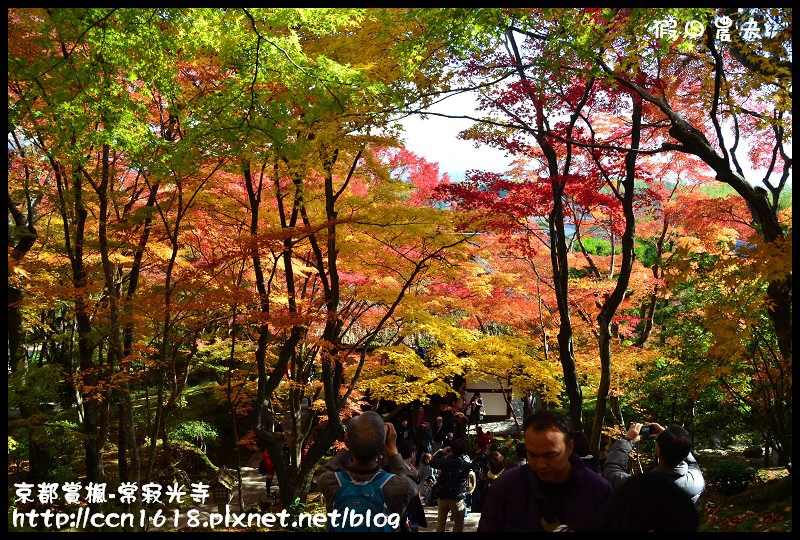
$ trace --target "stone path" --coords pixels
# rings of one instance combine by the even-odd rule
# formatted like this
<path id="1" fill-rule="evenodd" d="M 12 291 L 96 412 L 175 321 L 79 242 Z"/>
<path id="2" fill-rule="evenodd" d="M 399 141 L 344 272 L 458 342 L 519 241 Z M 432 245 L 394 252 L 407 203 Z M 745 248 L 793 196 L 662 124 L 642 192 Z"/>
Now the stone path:
<path id="1" fill-rule="evenodd" d="M 436 507 L 430 506 L 425 506 L 425 511 L 428 527 L 419 529 L 419 532 L 435 532 L 438 519 L 438 511 Z M 473 532 L 477 531 L 477 527 L 480 519 L 481 514 L 470 512 L 465 518 L 463 532 Z M 451 514 L 449 515 L 446 525 L 445 532 L 452 532 L 454 524 Z"/>
<path id="2" fill-rule="evenodd" d="M 219 505 L 213 502 L 210 496 L 205 504 L 192 503 L 191 508 L 179 511 L 176 516 L 175 510 L 169 509 L 164 510 L 163 514 L 167 519 L 160 527 L 155 521 L 149 530 L 154 531 L 166 529 L 175 529 L 175 523 L 181 528 L 189 527 L 194 522 L 199 527 L 210 530 L 223 528 L 222 524 L 211 527 L 212 515 L 218 520 L 217 514 L 221 514 Z M 261 501 L 265 499 L 265 483 L 264 476 L 258 473 L 258 465 L 261 455 L 255 452 L 241 469 L 242 481 L 242 500 L 245 513 L 261 513 L 259 506 Z M 228 511 L 239 514 L 240 510 L 238 489 L 236 489 Z M 150 511 L 151 521 L 154 511 Z"/>

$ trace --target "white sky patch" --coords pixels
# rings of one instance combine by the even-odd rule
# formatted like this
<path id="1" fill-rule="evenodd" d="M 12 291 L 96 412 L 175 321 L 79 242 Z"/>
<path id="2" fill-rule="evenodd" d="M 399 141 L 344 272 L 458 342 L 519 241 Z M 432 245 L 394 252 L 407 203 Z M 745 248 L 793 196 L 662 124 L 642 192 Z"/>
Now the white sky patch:
<path id="1" fill-rule="evenodd" d="M 441 172 L 448 172 L 455 181 L 463 179 L 466 170 L 473 169 L 496 172 L 506 172 L 512 159 L 506 156 L 504 152 L 484 145 L 476 149 L 474 142 L 457 139 L 458 133 L 474 124 L 472 120 L 447 118 L 429 115 L 425 121 L 417 115 L 405 118 L 400 122 L 404 127 L 405 131 L 403 135 L 407 149 L 431 162 L 439 163 Z M 474 99 L 467 94 L 460 94 L 448 98 L 429 109 L 435 112 L 457 116 L 464 115 L 479 117 L 480 113 L 476 112 Z"/>
<path id="2" fill-rule="evenodd" d="M 425 121 L 417 115 L 412 115 L 400 121 L 405 130 L 403 134 L 406 148 L 430 162 L 439 163 L 441 172 L 448 172 L 454 181 L 463 180 L 466 171 L 472 169 L 501 173 L 508 170 L 513 159 L 502 151 L 485 145 L 476 148 L 474 142 L 457 139 L 458 133 L 470 127 L 475 123 L 471 120 L 436 116 L 429 115 Z M 433 106 L 429 110 L 443 114 L 458 116 L 467 115 L 479 118 L 483 113 L 476 111 L 474 98 L 467 93 L 452 96 Z M 753 172 L 747 154 L 747 140 L 740 142 L 737 154 L 744 171 L 746 180 L 753 185 L 762 185 L 763 171 Z M 731 142 L 730 129 L 725 129 L 726 145 Z M 791 155 L 791 143 L 786 146 L 787 153 Z M 777 182 L 778 175 L 773 172 L 772 181 Z M 787 185 L 792 186 L 791 173 Z"/>

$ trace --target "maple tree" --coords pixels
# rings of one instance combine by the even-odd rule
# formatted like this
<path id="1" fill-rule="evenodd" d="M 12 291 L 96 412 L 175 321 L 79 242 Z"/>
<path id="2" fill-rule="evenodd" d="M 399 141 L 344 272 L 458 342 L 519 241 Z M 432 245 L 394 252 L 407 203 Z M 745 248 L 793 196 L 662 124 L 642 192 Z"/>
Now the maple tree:
<path id="1" fill-rule="evenodd" d="M 725 9 L 718 13 L 706 13 L 704 21 L 709 28 L 718 17 L 728 18 L 737 30 L 729 42 L 716 41 L 711 31 L 707 32 L 704 40 L 692 45 L 703 56 L 692 63 L 691 68 L 701 70 L 701 99 L 696 101 L 696 109 L 706 113 L 696 117 L 679 114 L 669 102 L 652 94 L 632 81 L 629 73 L 600 63 L 605 72 L 655 106 L 669 126 L 669 133 L 679 144 L 664 143 L 661 148 L 679 151 L 698 156 L 715 172 L 717 180 L 731 186 L 745 201 L 759 235 L 780 250 L 790 250 L 786 243 L 786 225 L 779 220 L 779 201 L 790 174 L 791 160 L 784 149 L 791 136 L 791 98 L 787 83 L 791 78 L 790 39 L 791 14 L 782 9 Z M 767 308 L 784 361 L 791 363 L 791 276 L 787 275 L 771 279 L 767 288 Z M 739 162 L 742 158 L 750 160 L 753 171 L 765 171 L 759 182 L 750 180 Z M 747 39 L 745 30 L 747 21 L 759 23 L 758 39 Z M 738 148 L 743 139 L 750 141 L 750 155 L 740 157 Z M 645 12 L 643 20 L 632 21 L 638 26 L 650 22 L 652 15 Z M 730 136 L 723 131 L 723 126 L 733 125 Z M 675 77 L 672 81 L 679 83 L 686 79 Z M 705 65 L 714 66 L 710 75 Z M 683 61 L 682 69 L 690 69 Z"/>
<path id="2" fill-rule="evenodd" d="M 561 390 L 560 371 L 543 351 L 545 347 L 526 314 L 533 309 L 539 298 L 526 287 L 527 281 L 521 280 L 513 261 L 505 261 L 500 250 L 491 257 L 499 239 L 483 232 L 479 237 L 472 234 L 466 259 L 428 286 L 425 295 L 417 295 L 416 301 L 407 303 L 397 314 L 401 324 L 394 344 L 375 350 L 376 361 L 365 368 L 365 375 L 360 386 L 369 392 L 370 397 L 389 401 L 399 405 L 429 401 L 433 395 L 446 396 L 456 393 L 448 382 L 459 377 L 471 382 L 487 381 L 498 385 L 507 401 L 515 394 L 519 397 L 527 388 L 536 391 L 543 401 L 553 405 L 559 404 Z"/>
<path id="3" fill-rule="evenodd" d="M 679 151 L 698 158 L 714 172 L 716 181 L 730 185 L 745 201 L 755 229 L 762 238 L 785 256 L 791 253 L 791 245 L 786 236 L 787 224 L 779 220 L 779 200 L 790 173 L 791 159 L 784 150 L 792 131 L 785 126 L 792 113 L 786 106 L 789 62 L 787 44 L 790 15 L 783 9 L 670 10 L 635 9 L 631 10 L 592 10 L 571 12 L 568 17 L 555 19 L 545 33 L 566 31 L 573 40 L 573 49 L 587 65 L 573 64 L 577 69 L 610 79 L 649 105 L 645 113 L 650 123 L 659 126 L 647 147 L 655 152 Z M 791 272 L 774 274 L 769 270 L 765 307 L 775 329 L 774 335 L 784 364 L 791 365 L 791 308 L 790 304 Z M 701 40 L 644 39 L 641 33 L 663 18 L 675 18 L 681 23 L 698 18 L 708 30 Z M 730 41 L 721 40 L 710 28 L 726 17 L 735 29 Z M 747 21 L 759 21 L 763 32 L 757 39 L 747 39 L 746 34 Z M 749 143 L 750 151 L 746 156 L 737 150 L 745 140 Z M 745 173 L 740 160 L 748 160 L 754 173 Z M 747 176 L 762 175 L 760 187 Z M 580 25 L 572 16 L 590 23 Z"/>
<path id="4" fill-rule="evenodd" d="M 98 481 L 103 473 L 100 455 L 105 441 L 96 435 L 106 428 L 106 402 L 109 397 L 109 387 L 104 387 L 109 371 L 120 367 L 121 353 L 118 341 L 113 341 L 107 366 L 92 337 L 92 314 L 96 307 L 90 298 L 100 292 L 102 284 L 92 281 L 91 276 L 98 267 L 85 246 L 89 216 L 99 211 L 98 232 L 102 246 L 102 272 L 108 289 L 100 306 L 110 305 L 113 312 L 111 326 L 118 324 L 115 295 L 117 291 L 111 271 L 107 240 L 108 186 L 115 165 L 110 141 L 130 132 L 121 120 L 132 105 L 127 91 L 120 91 L 114 72 L 114 43 L 107 47 L 108 58 L 88 54 L 89 44 L 79 37 L 87 24 L 102 24 L 102 14 L 98 11 L 93 22 L 91 12 L 76 13 L 48 10 L 23 10 L 9 13 L 11 32 L 9 91 L 13 99 L 9 109 L 9 120 L 14 129 L 19 129 L 28 151 L 40 153 L 49 165 L 48 177 L 41 187 L 46 189 L 42 204 L 56 211 L 63 226 L 63 239 L 59 248 L 69 263 L 70 280 L 73 286 L 74 317 L 77 322 L 79 360 L 76 367 L 70 362 L 65 367 L 75 379 L 79 406 L 84 426 L 87 476 Z"/>
<path id="5" fill-rule="evenodd" d="M 551 97 L 529 85 L 522 64 L 529 64 L 517 54 L 510 67 L 519 69 L 521 81 L 505 90 L 497 90 L 484 98 L 484 108 L 492 107 L 512 118 L 518 125 L 517 130 L 532 134 L 542 153 L 522 143 L 521 135 L 503 140 L 494 133 L 485 134 L 476 129 L 469 134 L 474 138 L 484 138 L 514 153 L 531 153 L 542 159 L 544 166 L 530 171 L 521 171 L 521 180 L 509 181 L 489 176 L 473 176 L 478 182 L 468 188 L 459 186 L 452 189 L 463 207 L 466 200 L 476 200 L 470 206 L 488 205 L 489 220 L 503 227 L 521 228 L 525 239 L 536 238 L 550 250 L 552 279 L 559 312 L 559 332 L 558 349 L 565 376 L 572 420 L 577 429 L 582 429 L 582 396 L 575 367 L 572 323 L 570 313 L 578 304 L 568 285 L 570 264 L 565 221 L 574 227 L 576 243 L 582 246 L 580 233 L 583 220 L 596 228 L 605 221 L 612 240 L 623 237 L 623 261 L 616 288 L 594 294 L 603 296 L 605 300 L 596 302 L 602 309 L 598 315 L 599 325 L 595 333 L 599 337 L 603 370 L 600 394 L 604 396 L 609 384 L 611 321 L 626 292 L 633 261 L 633 232 L 636 218 L 633 213 L 634 183 L 636 177 L 635 158 L 626 160 L 620 172 L 612 172 L 613 164 L 603 165 L 601 154 L 594 154 L 588 163 L 584 162 L 570 144 L 553 143 L 553 136 L 571 138 L 582 126 L 575 127 L 579 118 L 586 119 L 599 114 L 590 110 L 596 97 L 593 81 L 574 81 L 573 91 L 553 92 Z M 564 116 L 571 115 L 571 121 L 549 129 L 548 115 L 555 117 L 560 114 Z M 571 167 L 580 164 L 593 168 L 596 173 L 582 176 L 570 174 Z M 597 265 L 583 248 L 593 279 L 601 279 Z M 547 216 L 548 230 L 545 235 L 538 231 L 537 216 Z M 604 182 L 620 202 L 599 191 Z M 592 327 L 594 318 L 578 308 L 580 313 Z M 618 206 L 621 201 L 626 217 L 613 217 L 621 212 Z M 500 58 L 490 61 L 494 66 L 503 65 Z M 550 176 L 550 185 L 545 185 L 541 180 Z M 598 410 L 605 409 L 601 398 L 598 403 Z M 486 191 L 496 194 L 490 202 Z M 534 176 L 532 182 L 523 180 L 528 175 Z M 631 135 L 635 140 L 640 136 L 635 130 Z M 603 219 L 601 208 L 605 205 L 607 209 Z M 511 222 L 502 222 L 508 214 Z M 618 223 L 625 223 L 624 232 Z M 610 273 L 614 274 L 612 258 Z M 601 413 L 595 420 L 602 422 Z"/>
<path id="6" fill-rule="evenodd" d="M 787 254 L 788 243 L 782 240 L 785 228 L 777 225 L 777 203 L 789 173 L 791 161 L 783 149 L 787 140 L 785 94 L 786 11 L 719 13 L 737 19 L 752 14 L 767 22 L 765 45 L 762 50 L 753 43 L 734 42 L 730 55 L 719 55 L 710 36 L 705 43 L 669 43 L 669 39 L 656 40 L 641 34 L 660 18 L 678 17 L 681 22 L 698 17 L 710 26 L 714 10 L 609 9 L 605 10 L 505 10 L 506 20 L 495 27 L 505 43 L 490 44 L 466 63 L 469 87 L 482 88 L 480 102 L 484 110 L 501 112 L 501 116 L 489 114 L 463 136 L 506 149 L 513 154 L 531 153 L 527 135 L 542 149 L 539 161 L 550 168 L 541 176 L 556 178 L 565 171 L 553 166 L 563 148 L 562 168 L 580 158 L 581 148 L 588 149 L 596 165 L 601 154 L 628 152 L 628 159 L 678 150 L 705 161 L 716 174 L 716 179 L 730 184 L 746 200 L 759 228 L 763 219 L 770 221 L 768 235 Z M 626 144 L 606 125 L 591 126 L 593 102 L 604 100 L 613 116 L 640 114 L 646 131 L 638 137 L 647 145 Z M 753 143 L 753 164 L 766 168 L 765 184 L 772 194 L 771 209 L 764 206 L 767 199 L 743 180 L 735 149 L 743 138 L 755 141 L 761 132 L 768 145 Z M 790 364 L 791 348 L 787 341 L 788 305 L 771 296 L 766 306 L 784 337 L 777 340 Z M 682 52 L 695 44 L 711 57 L 706 63 L 715 66 L 716 79 L 710 79 L 700 60 L 691 63 L 681 59 Z M 763 85 L 777 83 L 776 102 L 773 115 L 734 104 L 760 100 L 775 88 Z M 761 77 L 752 82 L 738 64 L 745 48 L 749 54 L 760 54 Z M 521 59 L 524 51 L 514 36 L 519 36 L 537 51 L 510 67 L 502 54 L 491 55 L 494 48 Z M 516 71 L 520 76 L 516 94 L 498 92 L 496 81 L 503 81 Z M 549 214 L 552 223 L 560 223 L 564 214 L 560 196 L 555 196 Z M 558 242 L 554 242 L 554 278 L 558 279 L 565 260 Z M 785 300 L 790 277 L 771 281 L 770 288 Z M 728 138 L 719 115 L 736 112 L 732 135 Z M 566 375 L 574 371 L 569 345 L 560 347 Z M 571 401 L 581 402 L 580 390 L 567 379 L 567 391 Z M 603 328 L 607 328 L 617 300 L 605 304 Z M 577 405 L 570 404 L 572 420 L 580 426 L 580 414 Z M 531 95 L 529 108 L 536 108 L 536 114 L 520 105 L 522 95 Z M 559 105 L 573 99 L 574 109 L 559 110 Z M 614 102 L 612 92 L 633 98 Z M 555 239 L 564 237 L 556 225 L 550 236 Z M 772 161 L 757 158 L 758 146 Z M 599 405 L 594 427 L 599 427 L 602 410 Z M 566 311 L 561 312 L 562 325 L 569 319 Z M 623 254 L 632 252 L 631 237 Z M 605 98 L 599 97 L 598 88 L 606 88 Z M 704 128 L 709 139 L 697 138 Z M 570 305 L 565 293 L 561 305 Z M 564 326 L 565 335 L 571 335 L 570 326 Z M 773 65 L 765 58 L 772 53 Z M 682 146 L 671 142 L 677 137 Z M 714 144 L 722 148 L 717 155 Z M 597 443 L 597 428 L 592 443 Z"/>
<path id="7" fill-rule="evenodd" d="M 774 451 L 778 465 L 787 465 L 792 444 L 791 369 L 775 346 L 776 340 L 767 314 L 763 308 L 763 292 L 772 276 L 791 272 L 791 261 L 772 244 L 760 242 L 746 243 L 739 240 L 741 233 L 736 229 L 747 229 L 747 210 L 733 203 L 733 197 L 709 199 L 699 196 L 695 204 L 684 209 L 681 224 L 691 230 L 697 230 L 699 223 L 708 230 L 699 241 L 693 234 L 676 239 L 677 248 L 669 262 L 665 278 L 673 295 L 670 304 L 675 312 L 672 316 L 686 326 L 680 330 L 664 331 L 670 338 L 671 356 L 682 360 L 695 376 L 690 396 L 697 396 L 708 386 L 722 389 L 725 401 L 747 412 L 747 416 L 763 435 L 767 452 Z"/>
<path id="8" fill-rule="evenodd" d="M 260 412 L 257 428 L 264 431 L 269 450 L 280 452 L 281 435 L 271 429 L 277 417 L 272 404 L 277 387 L 287 381 L 289 394 L 280 404 L 293 429 L 290 452 L 295 458 L 291 469 L 278 463 L 276 470 L 281 485 L 297 487 L 282 490 L 282 498 L 291 503 L 296 495 L 305 496 L 317 461 L 343 433 L 342 421 L 359 401 L 356 386 L 367 357 L 367 349 L 384 331 L 389 331 L 395 312 L 405 297 L 418 294 L 420 279 L 430 274 L 429 268 L 444 257 L 448 249 L 463 242 L 465 238 L 453 234 L 442 212 L 428 206 L 407 205 L 410 184 L 379 171 L 380 160 L 365 160 L 361 166 L 361 152 L 356 151 L 352 163 L 343 163 L 340 171 L 332 166 L 322 179 L 288 172 L 286 181 L 275 177 L 274 214 L 280 222 L 260 237 L 259 243 L 280 232 L 280 247 L 275 247 L 268 279 L 259 280 L 257 271 L 255 285 L 266 293 L 261 298 L 262 313 L 269 313 L 268 326 L 260 329 L 264 355 L 275 359 L 264 366 L 266 384 L 259 391 Z M 313 403 L 304 418 L 301 414 L 301 400 L 306 397 Z M 261 200 L 256 191 L 249 188 L 251 201 Z M 305 462 L 298 459 L 304 447 L 309 446 Z"/>
<path id="9" fill-rule="evenodd" d="M 36 418 L 37 400 L 28 403 L 28 395 L 37 390 L 30 385 L 20 387 L 13 383 L 15 376 L 28 371 L 26 364 L 27 358 L 25 347 L 25 314 L 22 308 L 24 287 L 20 283 L 26 276 L 27 272 L 17 266 L 26 256 L 38 239 L 36 225 L 40 217 L 39 208 L 43 197 L 39 186 L 46 174 L 47 167 L 37 162 L 36 154 L 30 155 L 14 133 L 9 148 L 9 181 L 7 185 L 7 198 L 10 217 L 8 234 L 9 256 L 7 289 L 8 301 L 8 315 L 7 324 L 10 382 L 9 402 L 19 402 L 21 423 L 28 424 L 28 431 L 35 431 L 40 423 Z M 39 480 L 44 478 L 44 471 L 51 457 L 47 450 L 47 445 L 40 442 L 40 437 L 30 435 L 30 472 L 32 478 Z"/>
<path id="10" fill-rule="evenodd" d="M 272 428 L 280 417 L 291 424 L 290 462 L 275 465 L 282 498 L 288 505 L 298 496 L 305 498 L 317 462 L 343 433 L 342 420 L 356 409 L 358 395 L 356 385 L 366 358 L 367 346 L 381 334 L 402 301 L 449 249 L 465 240 L 450 229 L 445 213 L 425 205 L 427 184 L 438 182 L 436 169 L 390 174 L 386 167 L 398 168 L 393 158 L 372 151 L 393 139 L 369 133 L 382 118 L 378 111 L 378 87 L 358 66 L 366 50 L 343 45 L 353 43 L 353 35 L 338 36 L 321 16 L 318 27 L 306 25 L 298 37 L 303 50 L 292 53 L 292 65 L 307 63 L 295 76 L 323 82 L 310 88 L 303 80 L 294 89 L 285 78 L 274 78 L 271 64 L 265 74 L 276 82 L 249 90 L 254 103 L 270 103 L 261 92 L 275 100 L 274 111 L 240 107 L 249 125 L 264 128 L 245 133 L 240 145 L 248 150 L 236 156 L 244 190 L 237 195 L 250 215 L 247 251 L 253 264 L 252 284 L 258 295 L 258 312 L 245 315 L 259 321 L 255 354 L 258 372 L 258 390 L 255 402 L 255 428 L 273 455 L 281 453 L 282 435 Z M 370 36 L 386 22 L 360 14 L 331 11 L 326 16 L 371 43 Z M 388 86 L 402 74 L 391 55 L 385 55 L 370 75 Z M 260 29 L 259 12 L 246 10 L 243 43 L 268 44 Z M 301 404 L 306 398 L 313 403 L 303 414 Z M 352 351 L 356 353 L 355 365 L 349 366 Z M 277 115 L 283 115 L 285 122 L 274 123 Z M 307 446 L 306 458 L 299 460 Z"/>

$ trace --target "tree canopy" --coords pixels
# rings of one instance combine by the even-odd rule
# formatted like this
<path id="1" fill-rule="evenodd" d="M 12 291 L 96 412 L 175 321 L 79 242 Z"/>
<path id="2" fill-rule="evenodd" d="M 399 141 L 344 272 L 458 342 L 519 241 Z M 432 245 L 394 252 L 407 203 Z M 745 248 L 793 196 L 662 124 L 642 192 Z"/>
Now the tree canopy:
<path id="1" fill-rule="evenodd" d="M 291 458 L 275 462 L 284 504 L 307 499 L 314 468 L 343 436 L 346 419 L 383 400 L 401 407 L 456 395 L 455 380 L 491 380 L 517 398 L 531 389 L 591 435 L 594 449 L 632 413 L 700 429 L 713 425 L 717 413 L 759 426 L 765 444 L 787 465 L 792 453 L 791 9 L 775 8 L 12 8 L 8 9 L 8 318 L 10 441 L 24 441 L 28 479 L 38 482 L 78 472 L 87 481 L 166 481 L 188 397 L 199 387 L 226 420 L 220 430 L 228 454 L 261 449 Z M 515 160 L 509 170 L 469 171 L 463 183 L 404 148 L 400 119 L 410 114 L 437 114 L 429 106 L 451 93 L 470 93 L 480 110 L 461 138 L 502 150 Z M 60 451 L 72 457 L 60 472 L 46 466 Z M 49 448 L 54 436 L 65 446 Z"/>

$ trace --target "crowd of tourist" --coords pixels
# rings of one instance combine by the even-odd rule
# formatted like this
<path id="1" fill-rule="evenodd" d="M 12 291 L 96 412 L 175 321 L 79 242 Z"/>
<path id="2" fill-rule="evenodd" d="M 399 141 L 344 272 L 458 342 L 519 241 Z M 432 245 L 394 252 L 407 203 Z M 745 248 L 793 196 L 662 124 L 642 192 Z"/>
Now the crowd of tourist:
<path id="1" fill-rule="evenodd" d="M 356 508 L 361 498 L 374 501 L 376 491 L 385 508 L 402 518 L 391 530 L 415 532 L 428 527 L 424 506 L 437 507 L 436 532 L 461 531 L 468 513 L 481 513 L 477 532 L 524 531 L 649 531 L 694 532 L 698 522 L 695 504 L 705 487 L 703 476 L 691 450 L 691 435 L 682 426 L 633 423 L 624 436 L 611 444 L 602 460 L 592 455 L 586 435 L 573 429 L 568 419 L 554 411 L 537 409 L 530 395 L 525 396 L 522 439 L 498 438 L 483 426 L 485 411 L 479 391 L 468 400 L 462 390 L 459 397 L 435 408 L 420 405 L 397 415 L 381 414 L 381 410 L 364 412 L 348 421 L 345 445 L 315 476 L 315 482 L 324 495 L 328 508 Z M 657 465 L 645 474 L 630 474 L 629 458 L 637 444 L 644 439 L 654 439 Z M 270 473 L 264 472 L 269 490 Z M 340 501 L 346 491 L 349 501 Z M 358 491 L 373 489 L 367 494 Z"/>
<path id="2" fill-rule="evenodd" d="M 465 398 L 449 404 L 432 415 L 423 405 L 416 408 L 409 423 L 408 416 L 401 416 L 396 424 L 398 433 L 406 433 L 400 452 L 408 465 L 419 491 L 405 517 L 413 531 L 428 525 L 421 505 L 437 507 L 436 532 L 444 532 L 450 522 L 453 533 L 463 531 L 465 518 L 470 513 L 481 513 L 478 532 L 510 531 L 631 530 L 664 530 L 693 531 L 698 526 L 695 504 L 704 487 L 703 477 L 691 452 L 691 438 L 685 429 L 677 425 L 664 427 L 656 423 L 649 424 L 651 431 L 648 437 L 638 435 L 644 424 L 634 423 L 624 437 L 612 444 L 602 462 L 589 452 L 589 441 L 583 432 L 572 430 L 568 420 L 557 412 L 537 410 L 530 394 L 523 399 L 525 414 L 522 439 L 507 438 L 501 443 L 491 431 L 484 429 L 481 394 L 476 393 L 469 400 Z M 656 439 L 656 467 L 643 476 L 626 473 L 628 455 L 637 443 L 646 438 Z M 651 520 L 647 523 L 620 509 L 631 506 L 632 499 L 637 499 L 637 508 L 642 515 L 669 514 L 670 520 Z M 660 510 L 658 506 L 669 503 L 669 508 Z"/>

